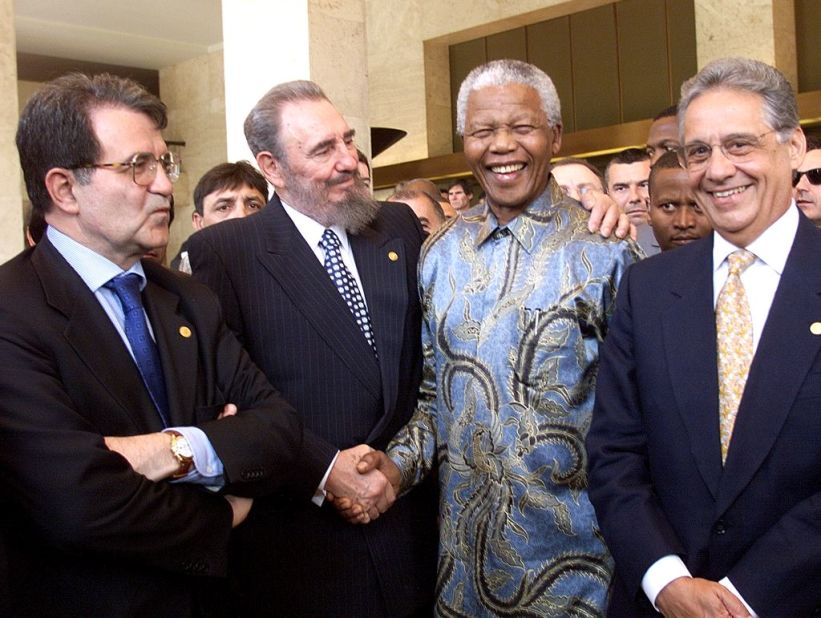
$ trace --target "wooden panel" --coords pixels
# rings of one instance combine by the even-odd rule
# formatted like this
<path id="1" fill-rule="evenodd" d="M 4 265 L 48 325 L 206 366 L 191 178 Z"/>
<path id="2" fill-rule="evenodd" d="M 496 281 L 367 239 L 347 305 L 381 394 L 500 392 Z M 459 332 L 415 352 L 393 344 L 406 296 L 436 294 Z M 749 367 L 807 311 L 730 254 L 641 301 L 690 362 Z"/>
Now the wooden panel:
<path id="1" fill-rule="evenodd" d="M 506 58 L 527 61 L 527 49 L 525 29 L 522 27 L 492 35 L 486 38 L 486 49 L 487 61 Z"/>
<path id="2" fill-rule="evenodd" d="M 527 45 L 528 61 L 542 69 L 550 76 L 556 87 L 562 108 L 563 125 L 565 133 L 575 131 L 572 65 L 570 42 L 570 21 L 569 16 L 548 21 L 541 22 L 527 27 Z"/>
<path id="3" fill-rule="evenodd" d="M 456 120 L 458 90 L 462 82 L 472 69 L 486 62 L 486 56 L 485 39 L 477 39 L 451 46 L 449 52 L 450 58 L 451 104 L 453 125 L 453 152 L 462 152 L 462 140 L 456 129 L 457 125 Z"/>
<path id="4" fill-rule="evenodd" d="M 694 2 L 690 0 L 686 1 L 678 0 L 666 0 L 667 18 L 668 50 L 670 65 L 671 103 L 678 103 L 682 83 L 694 75 L 698 71 L 697 60 Z"/>
<path id="5" fill-rule="evenodd" d="M 47 56 L 22 52 L 17 52 L 17 76 L 19 80 L 38 82 L 46 82 L 70 72 L 79 72 L 91 75 L 102 73 L 109 73 L 122 77 L 130 78 L 144 86 L 152 94 L 159 96 L 159 71 L 155 70 L 70 59 Z"/>
<path id="6" fill-rule="evenodd" d="M 654 0 L 624 0 L 615 5 L 618 42 L 618 52 L 622 110 L 622 121 L 627 122 L 655 116 L 658 112 L 671 104 L 669 77 L 667 67 L 667 47 L 665 3 Z"/>
<path id="7" fill-rule="evenodd" d="M 619 86 L 615 17 L 612 5 L 607 5 L 602 7 L 570 15 L 572 56 L 573 62 L 574 107 L 577 130 L 616 124 L 620 121 Z"/>
<path id="8" fill-rule="evenodd" d="M 821 52 L 819 52 L 819 33 L 821 33 L 821 4 L 816 0 L 795 0 L 796 46 L 796 51 L 798 67 L 798 78 L 797 91 L 802 92 L 812 91 L 821 89 Z"/>

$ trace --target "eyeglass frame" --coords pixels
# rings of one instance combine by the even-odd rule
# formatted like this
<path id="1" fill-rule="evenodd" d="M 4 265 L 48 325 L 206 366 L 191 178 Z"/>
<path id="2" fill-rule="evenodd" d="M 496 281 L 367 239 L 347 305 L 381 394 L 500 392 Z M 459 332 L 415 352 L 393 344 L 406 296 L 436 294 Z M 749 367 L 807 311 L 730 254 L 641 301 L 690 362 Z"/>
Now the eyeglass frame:
<path id="1" fill-rule="evenodd" d="M 713 156 L 715 147 L 717 146 L 725 158 L 734 163 L 742 163 L 748 161 L 755 151 L 764 149 L 760 139 L 769 134 L 780 131 L 780 129 L 772 129 L 756 136 L 741 134 L 735 134 L 726 138 L 717 144 L 712 144 L 698 141 L 683 145 L 676 150 L 680 162 L 683 167 L 690 171 L 694 170 L 699 171 L 707 167 Z M 725 148 L 725 143 L 737 139 L 742 139 L 745 138 L 754 138 L 756 143 L 750 144 L 751 148 L 750 152 L 742 155 L 732 155 L 728 154 Z M 702 162 L 698 164 L 694 167 L 687 162 L 686 150 L 694 145 L 701 145 L 709 147 L 709 153 Z"/>
<path id="2" fill-rule="evenodd" d="M 68 169 L 109 169 L 117 171 L 127 167 L 131 168 L 132 174 L 132 181 L 139 186 L 150 186 L 156 178 L 157 170 L 161 164 L 167 176 L 172 183 L 176 182 L 179 178 L 181 170 L 181 160 L 178 160 L 173 153 L 169 151 L 163 154 L 158 158 L 151 153 L 145 152 L 138 152 L 128 161 L 124 162 L 106 163 L 89 163 L 76 165 Z M 149 166 L 148 171 L 151 175 L 149 180 L 145 183 L 138 182 L 136 176 L 138 161 L 142 157 L 147 157 L 149 161 Z"/>
<path id="3" fill-rule="evenodd" d="M 821 185 L 821 168 L 815 168 L 802 171 L 793 170 L 792 181 L 792 186 L 796 188 L 801 179 L 805 174 L 810 184 L 816 186 Z"/>

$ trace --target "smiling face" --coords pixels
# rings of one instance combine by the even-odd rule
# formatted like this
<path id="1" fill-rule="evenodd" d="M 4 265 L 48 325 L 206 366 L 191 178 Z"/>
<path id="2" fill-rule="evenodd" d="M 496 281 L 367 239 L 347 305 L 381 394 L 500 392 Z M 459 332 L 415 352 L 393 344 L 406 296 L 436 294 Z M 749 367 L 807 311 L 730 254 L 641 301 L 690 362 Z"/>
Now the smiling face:
<path id="1" fill-rule="evenodd" d="M 560 149 L 561 127 L 550 128 L 537 91 L 523 84 L 508 84 L 504 86 L 490 86 L 471 91 L 467 103 L 464 142 L 464 154 L 474 175 L 479 181 L 487 196 L 487 202 L 501 224 L 505 224 L 520 213 L 544 191 L 548 183 L 551 159 Z"/>
<path id="2" fill-rule="evenodd" d="M 794 129 L 784 144 L 779 142 L 776 134 L 764 121 L 762 100 L 760 96 L 747 92 L 720 88 L 707 91 L 693 100 L 687 108 L 684 119 L 684 144 L 689 145 L 696 142 L 713 145 L 711 156 L 703 169 L 689 172 L 690 183 L 698 203 L 707 214 L 717 232 L 737 247 L 746 247 L 784 213 L 790 205 L 792 195 L 791 170 L 797 168 L 804 154 L 805 142 L 801 129 Z M 717 145 L 733 137 L 756 141 L 758 147 L 742 162 L 731 162 Z"/>
<path id="3" fill-rule="evenodd" d="M 807 217 L 813 221 L 817 225 L 821 225 L 821 185 L 813 185 L 809 180 L 807 175 L 802 175 L 794 191 L 797 204 Z M 815 149 L 807 152 L 801 164 L 798 168 L 798 171 L 805 171 L 821 168 L 821 149 Z"/>
<path id="4" fill-rule="evenodd" d="M 712 229 L 708 219 L 696 202 L 689 185 L 689 175 L 685 169 L 664 168 L 654 171 L 651 181 L 650 192 L 650 222 L 655 237 L 662 251 L 666 251 L 693 241 L 707 235 Z"/>
<path id="5" fill-rule="evenodd" d="M 142 255 L 167 245 L 172 185 L 162 166 L 158 164 L 155 179 L 147 186 L 140 186 L 133 182 L 132 168 L 92 170 L 88 184 L 74 183 L 72 190 L 75 202 L 75 211 L 70 218 L 62 217 L 60 212 L 48 212 L 46 220 L 77 241 L 125 269 L 130 268 Z M 102 148 L 97 163 L 128 162 L 136 153 L 149 153 L 157 158 L 169 151 L 160 132 L 149 117 L 141 113 L 119 107 L 101 107 L 90 110 L 91 125 Z"/>

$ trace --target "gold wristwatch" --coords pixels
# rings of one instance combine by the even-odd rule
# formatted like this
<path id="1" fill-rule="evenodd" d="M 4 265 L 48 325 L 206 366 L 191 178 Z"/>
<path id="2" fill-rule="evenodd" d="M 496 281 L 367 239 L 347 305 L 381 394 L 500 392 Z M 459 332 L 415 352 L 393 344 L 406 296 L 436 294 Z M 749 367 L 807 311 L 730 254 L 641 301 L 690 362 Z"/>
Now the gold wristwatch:
<path id="1" fill-rule="evenodd" d="M 189 444 L 183 435 L 174 430 L 166 432 L 171 436 L 171 441 L 170 448 L 171 452 L 177 460 L 179 464 L 177 471 L 172 475 L 171 479 L 178 479 L 186 476 L 189 472 L 193 464 L 193 453 Z"/>

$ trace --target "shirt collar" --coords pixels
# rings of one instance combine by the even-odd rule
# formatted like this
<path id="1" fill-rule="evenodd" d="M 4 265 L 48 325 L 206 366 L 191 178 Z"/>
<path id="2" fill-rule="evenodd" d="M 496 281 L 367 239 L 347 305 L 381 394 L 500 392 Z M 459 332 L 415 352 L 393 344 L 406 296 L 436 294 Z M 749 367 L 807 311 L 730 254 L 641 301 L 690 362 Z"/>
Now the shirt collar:
<path id="1" fill-rule="evenodd" d="M 751 252 L 760 260 L 766 264 L 780 275 L 782 273 L 796 234 L 799 222 L 798 210 L 793 201 L 787 211 L 772 224 L 757 238 L 745 248 Z M 714 231 L 713 258 L 713 265 L 714 271 L 718 269 L 726 259 L 729 254 L 740 249 Z"/>
<path id="2" fill-rule="evenodd" d="M 342 226 L 336 225 L 327 228 L 315 220 L 301 212 L 290 206 L 280 199 L 283 207 L 286 213 L 290 218 L 299 232 L 311 248 L 315 249 L 319 244 L 326 229 L 330 229 L 334 231 L 340 240 L 341 245 L 341 249 L 344 253 L 349 251 L 349 245 L 346 231 Z"/>
<path id="3" fill-rule="evenodd" d="M 533 223 L 543 223 L 550 219 L 554 204 L 561 202 L 564 196 L 552 176 L 545 191 L 526 207 L 520 214 L 515 217 L 505 226 L 500 226 L 497 219 L 487 203 L 483 210 L 477 215 L 475 220 L 482 222 L 476 241 L 477 248 L 493 235 L 498 230 L 507 228 L 513 236 L 527 253 L 531 253 L 540 241 L 540 230 Z"/>
<path id="4" fill-rule="evenodd" d="M 142 265 L 139 260 L 126 271 L 106 258 L 83 245 L 61 232 L 51 225 L 48 225 L 46 232 L 48 239 L 57 250 L 82 279 L 92 292 L 95 292 L 111 279 L 125 272 L 137 274 L 140 278 L 140 290 L 144 289 L 146 282 L 146 277 Z"/>

